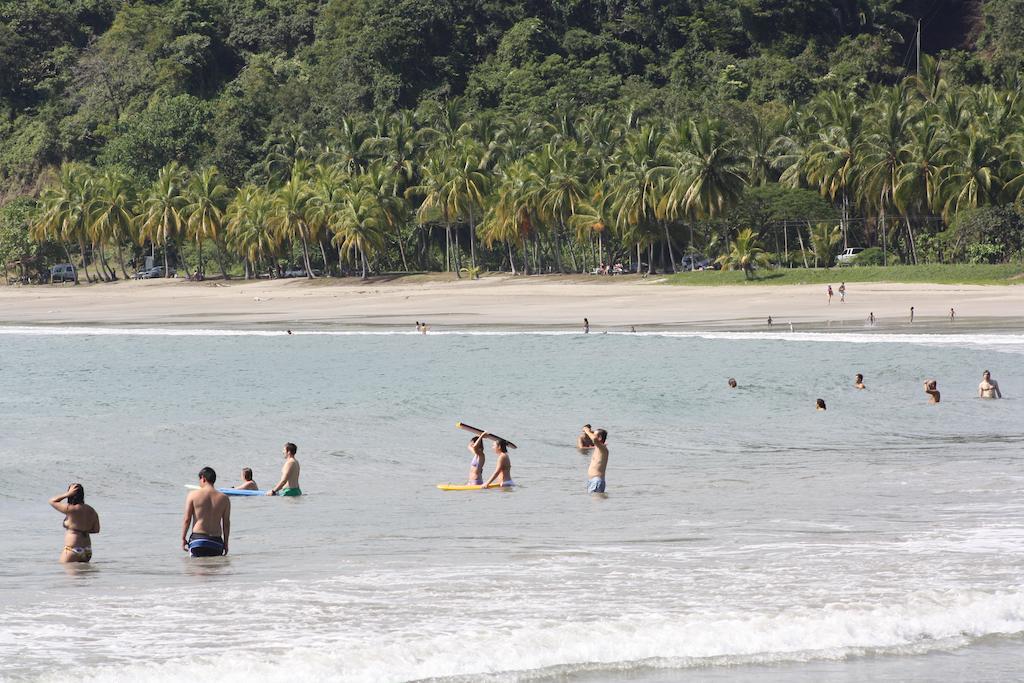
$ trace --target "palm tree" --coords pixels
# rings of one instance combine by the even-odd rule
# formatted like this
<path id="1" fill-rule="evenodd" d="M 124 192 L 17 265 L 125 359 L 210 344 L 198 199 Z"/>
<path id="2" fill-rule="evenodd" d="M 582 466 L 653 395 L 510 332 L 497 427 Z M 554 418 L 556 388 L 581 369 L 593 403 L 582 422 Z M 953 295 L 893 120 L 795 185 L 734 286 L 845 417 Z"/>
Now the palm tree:
<path id="1" fill-rule="evenodd" d="M 735 239 L 730 242 L 728 251 L 716 260 L 725 270 L 743 270 L 745 279 L 749 279 L 757 267 L 766 267 L 769 263 L 769 257 L 759 245 L 751 228 L 746 228 L 738 233 Z"/>
<path id="2" fill-rule="evenodd" d="M 346 201 L 334 217 L 335 243 L 344 251 L 358 255 L 362 270 L 362 279 L 367 279 L 369 256 L 384 248 L 383 230 L 387 223 L 377 198 L 370 192 L 363 189 L 353 188 L 346 191 L 345 196 Z"/>
<path id="3" fill-rule="evenodd" d="M 914 117 L 908 106 L 906 90 L 900 85 L 888 90 L 871 111 L 871 123 L 864 138 L 859 161 L 862 169 L 859 174 L 861 181 L 859 189 L 866 205 L 875 208 L 878 212 L 879 231 L 882 237 L 883 266 L 885 262 L 887 227 L 886 222 L 887 214 L 896 209 L 896 188 L 899 183 L 899 175 L 907 160 L 906 148 L 909 129 Z M 911 253 L 913 253 L 912 231 L 907 233 Z"/>
<path id="4" fill-rule="evenodd" d="M 53 239 L 63 243 L 69 262 L 71 258 L 66 245 L 73 242 L 78 242 L 83 269 L 88 281 L 93 282 L 88 270 L 89 263 L 86 243 L 91 217 L 93 186 L 93 172 L 91 168 L 74 162 L 68 162 L 61 165 L 57 176 L 43 191 L 40 200 L 40 207 L 31 228 L 31 237 L 36 240 Z M 78 285 L 78 274 L 76 269 L 74 282 Z"/>
<path id="5" fill-rule="evenodd" d="M 827 269 L 831 264 L 831 260 L 835 253 L 836 247 L 842 239 L 841 227 L 837 226 L 830 227 L 828 224 L 820 223 L 810 230 L 810 238 L 815 260 L 815 267 L 818 267 L 820 261 Z"/>
<path id="6" fill-rule="evenodd" d="M 156 179 L 143 200 L 139 234 L 140 240 L 148 239 L 153 245 L 160 245 L 163 251 L 165 277 L 172 277 L 169 265 L 169 245 L 175 243 L 186 227 L 186 217 L 185 213 L 186 199 L 183 193 L 185 183 L 184 170 L 175 162 L 170 162 L 159 171 Z"/>
<path id="7" fill-rule="evenodd" d="M 198 273 L 205 275 L 202 253 L 202 244 L 205 239 L 220 241 L 224 220 L 224 213 L 228 200 L 229 192 L 226 186 L 220 182 L 220 175 L 216 167 L 210 166 L 203 169 L 192 177 L 188 185 L 184 212 L 187 217 L 187 227 L 191 238 L 196 241 L 198 253 Z M 228 279 L 226 264 L 221 256 L 220 263 L 223 276 Z"/>
<path id="8" fill-rule="evenodd" d="M 129 276 L 125 266 L 122 249 L 125 242 L 134 241 L 136 207 L 134 192 L 129 178 L 125 173 L 114 170 L 107 170 L 98 179 L 91 212 L 91 223 L 89 229 L 99 247 L 102 261 L 104 252 L 103 245 L 112 241 L 115 247 L 119 266 L 126 280 Z"/>
<path id="9" fill-rule="evenodd" d="M 271 256 L 277 248 L 279 243 L 278 236 L 272 228 L 271 219 L 274 208 L 273 196 L 266 188 L 253 185 L 246 185 L 239 189 L 235 196 L 228 205 L 225 213 L 226 223 L 226 241 L 229 247 L 244 259 L 245 279 L 249 279 L 251 275 L 256 272 L 258 263 Z"/>
<path id="10" fill-rule="evenodd" d="M 314 220 L 316 208 L 315 197 L 306 181 L 301 178 L 299 174 L 293 172 L 292 177 L 277 191 L 274 202 L 275 206 L 272 222 L 280 238 L 298 239 L 301 245 L 304 267 L 308 278 L 313 279 L 315 275 L 311 264 L 309 244 L 312 232 L 311 224 Z"/>

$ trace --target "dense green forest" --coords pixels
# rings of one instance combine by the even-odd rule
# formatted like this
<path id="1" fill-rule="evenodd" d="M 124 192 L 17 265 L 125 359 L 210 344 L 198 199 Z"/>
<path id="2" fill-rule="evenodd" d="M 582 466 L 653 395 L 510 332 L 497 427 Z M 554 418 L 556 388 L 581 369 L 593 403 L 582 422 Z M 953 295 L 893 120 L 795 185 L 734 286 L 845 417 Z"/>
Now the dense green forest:
<path id="1" fill-rule="evenodd" d="M 1024 229 L 1024 105 L 1020 93 L 1024 45 L 1024 0 L 959 2 L 755 0 L 0 0 L 0 258 L 28 276 L 70 259 L 91 279 L 125 278 L 145 254 L 176 268 L 248 275 L 296 268 L 323 273 L 430 270 L 582 271 L 621 261 L 629 268 L 674 271 L 684 254 L 701 253 L 735 267 L 775 264 L 828 267 L 840 246 L 872 247 L 859 258 L 865 263 L 998 262 L 1021 258 Z"/>

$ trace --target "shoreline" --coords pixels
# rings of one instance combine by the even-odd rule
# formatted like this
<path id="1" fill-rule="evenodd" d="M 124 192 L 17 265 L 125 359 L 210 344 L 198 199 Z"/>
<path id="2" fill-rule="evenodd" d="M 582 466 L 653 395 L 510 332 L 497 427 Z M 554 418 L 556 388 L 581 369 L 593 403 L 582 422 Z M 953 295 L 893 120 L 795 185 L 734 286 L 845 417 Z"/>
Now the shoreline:
<path id="1" fill-rule="evenodd" d="M 432 330 L 581 331 L 584 316 L 590 319 L 592 332 L 706 331 L 788 331 L 791 322 L 795 331 L 948 332 L 1024 329 L 1024 288 L 1002 286 L 871 283 L 848 285 L 847 303 L 828 302 L 821 285 L 783 285 L 770 287 L 662 285 L 663 279 L 590 279 L 586 276 L 489 276 L 476 281 L 415 278 L 392 280 L 264 280 L 196 283 L 173 279 L 59 286 L 0 287 L 0 326 L 165 327 L 205 329 L 275 330 L 348 329 L 412 330 L 416 321 L 425 320 Z M 915 306 L 915 323 L 909 324 L 909 306 Z M 868 315 L 874 312 L 876 326 L 867 326 Z M 949 322 L 949 307 L 956 310 L 956 321 Z M 775 325 L 766 325 L 769 314 Z"/>

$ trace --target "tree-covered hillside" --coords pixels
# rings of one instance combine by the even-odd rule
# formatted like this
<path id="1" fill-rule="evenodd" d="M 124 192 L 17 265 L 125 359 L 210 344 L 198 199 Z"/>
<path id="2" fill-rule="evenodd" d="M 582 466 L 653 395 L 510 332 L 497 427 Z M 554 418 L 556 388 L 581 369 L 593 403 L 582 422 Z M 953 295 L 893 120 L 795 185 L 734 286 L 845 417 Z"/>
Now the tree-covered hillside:
<path id="1" fill-rule="evenodd" d="M 367 243 L 338 242 L 377 253 L 382 266 L 408 267 L 405 249 L 417 243 L 422 268 L 460 257 L 450 247 L 430 258 L 433 228 L 466 242 L 509 242 L 488 234 L 504 210 L 522 237 L 560 263 L 586 221 L 625 248 L 676 250 L 723 248 L 741 227 L 755 227 L 761 240 L 777 219 L 837 219 L 845 242 L 876 244 L 890 232 L 903 259 L 917 260 L 913 235 L 950 234 L 963 210 L 1015 202 L 1020 191 L 1021 106 L 1017 97 L 1024 53 L 1024 0 L 957 2 L 774 0 L 0 0 L 0 204 L 0 237 L 32 222 L 39 247 L 64 242 L 66 256 L 89 261 L 105 247 L 172 251 L 183 262 L 186 243 L 200 247 L 197 228 L 233 259 L 243 255 L 226 242 L 231 205 L 248 193 L 266 200 L 266 230 L 273 224 L 282 259 L 293 245 L 328 270 L 339 262 L 327 254 L 341 218 L 281 219 L 287 188 L 323 213 L 328 202 L 313 186 L 333 183 L 352 196 L 335 199 L 339 211 L 359 212 L 352 198 L 369 187 L 376 206 L 363 208 L 379 227 Z M 146 205 L 163 181 L 182 193 L 180 227 L 143 230 Z M 562 183 L 566 192 L 558 205 L 508 205 L 516 179 Z M 225 226 L 188 227 L 198 220 L 188 211 L 203 181 L 223 189 L 213 207 Z M 81 235 L 52 215 L 57 197 L 79 193 Z M 464 173 L 462 201 L 436 194 L 460 167 Z M 5 259 L 25 255 L 22 236 L 1 245 Z M 107 228 L 95 228 L 99 197 L 107 197 Z M 631 174 L 641 196 L 626 200 L 621 184 Z M 111 206 L 120 206 L 123 225 L 110 227 Z M 916 162 L 921 166 L 918 186 L 904 178 Z M 919 25 L 923 59 L 919 78 L 916 50 Z M 813 225 L 792 237 L 811 242 Z"/>

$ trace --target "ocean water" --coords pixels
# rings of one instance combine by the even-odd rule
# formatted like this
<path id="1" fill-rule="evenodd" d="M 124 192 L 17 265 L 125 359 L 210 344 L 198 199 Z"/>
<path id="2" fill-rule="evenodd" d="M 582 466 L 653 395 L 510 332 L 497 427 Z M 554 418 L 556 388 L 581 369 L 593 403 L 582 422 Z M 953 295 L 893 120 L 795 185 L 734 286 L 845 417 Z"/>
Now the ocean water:
<path id="1" fill-rule="evenodd" d="M 1020 680 L 1024 646 L 1024 334 L 735 333 L 569 334 L 371 334 L 4 328 L 0 332 L 0 680 L 88 681 L 464 681 L 895 680 Z M 229 485 L 247 465 L 264 488 L 276 481 L 285 440 L 298 443 L 305 497 L 233 499 L 231 555 L 190 561 L 178 547 L 185 488 L 207 464 Z M 435 483 L 465 481 L 470 457 L 456 420 L 488 428 L 515 441 L 512 491 L 440 492 Z M 79 481 L 103 521 L 90 566 L 60 566 L 61 518 L 45 501 Z M 586 458 L 572 447 L 582 422 L 609 429 L 608 496 L 586 495 Z M 1006 400 L 974 399 L 983 368 L 1000 380 Z M 937 377 L 943 403 L 928 406 L 920 384 Z M 868 391 L 851 388 L 855 372 L 865 373 Z M 818 396 L 828 401 L 827 413 L 813 410 Z"/>

